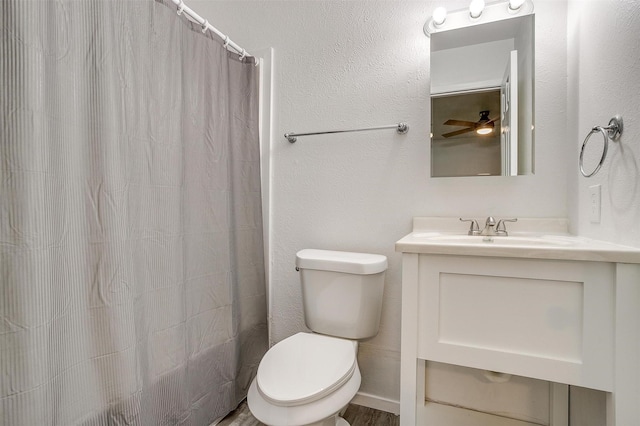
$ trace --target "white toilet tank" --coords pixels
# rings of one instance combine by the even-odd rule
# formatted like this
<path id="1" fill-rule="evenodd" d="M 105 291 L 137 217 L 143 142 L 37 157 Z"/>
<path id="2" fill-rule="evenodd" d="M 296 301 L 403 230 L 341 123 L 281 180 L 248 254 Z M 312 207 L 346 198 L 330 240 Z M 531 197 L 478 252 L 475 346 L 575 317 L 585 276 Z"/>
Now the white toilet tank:
<path id="1" fill-rule="evenodd" d="M 375 336 L 378 332 L 384 287 L 384 278 L 387 267 L 387 258 L 382 255 L 309 249 L 298 251 L 295 265 L 300 272 L 305 320 L 307 327 L 315 332 L 327 335 L 352 339 L 362 339 Z"/>

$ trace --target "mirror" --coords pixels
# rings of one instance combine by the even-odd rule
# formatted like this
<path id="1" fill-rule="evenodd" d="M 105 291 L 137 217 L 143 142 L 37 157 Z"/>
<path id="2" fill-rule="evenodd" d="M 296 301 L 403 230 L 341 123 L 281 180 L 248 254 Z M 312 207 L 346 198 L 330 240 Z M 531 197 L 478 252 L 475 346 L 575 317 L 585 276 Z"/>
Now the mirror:
<path id="1" fill-rule="evenodd" d="M 431 177 L 476 176 L 509 176 L 533 174 L 534 168 L 534 14 L 510 17 L 505 10 L 506 17 L 490 22 L 463 26 L 449 30 L 444 28 L 431 32 Z M 459 11 L 465 20 L 469 22 L 468 11 Z M 508 7 L 504 3 L 491 6 Z"/>

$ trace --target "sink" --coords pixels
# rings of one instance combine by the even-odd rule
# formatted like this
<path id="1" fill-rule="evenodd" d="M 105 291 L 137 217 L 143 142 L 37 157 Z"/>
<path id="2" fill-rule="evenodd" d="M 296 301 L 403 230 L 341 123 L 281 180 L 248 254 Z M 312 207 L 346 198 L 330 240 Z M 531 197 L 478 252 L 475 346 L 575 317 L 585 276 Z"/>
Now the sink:
<path id="1" fill-rule="evenodd" d="M 475 236 L 455 234 L 446 234 L 435 232 L 419 232 L 412 234 L 414 238 L 419 239 L 425 242 L 431 242 L 440 244 L 465 245 L 486 245 L 509 246 L 538 246 L 565 247 L 575 245 L 575 242 L 570 238 L 553 235 L 538 235 L 516 236 Z"/>
<path id="2" fill-rule="evenodd" d="M 519 218 L 517 223 L 509 224 L 509 236 L 500 236 L 486 237 L 478 235 L 468 235 L 457 217 L 423 217 L 414 219 L 412 232 L 396 242 L 396 251 L 407 253 L 476 256 L 537 259 L 572 260 L 624 263 L 640 263 L 640 247 L 628 247 L 569 234 L 566 219 L 549 219 Z"/>

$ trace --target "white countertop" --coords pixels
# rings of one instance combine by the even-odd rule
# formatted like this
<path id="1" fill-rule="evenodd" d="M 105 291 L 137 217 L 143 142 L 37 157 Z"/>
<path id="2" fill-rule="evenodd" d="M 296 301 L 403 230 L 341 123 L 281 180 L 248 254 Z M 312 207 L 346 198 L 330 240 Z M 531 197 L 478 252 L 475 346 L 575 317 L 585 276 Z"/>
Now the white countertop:
<path id="1" fill-rule="evenodd" d="M 437 218 L 421 217 L 414 219 L 414 231 L 395 243 L 396 251 L 408 253 L 526 258 L 561 260 L 592 261 L 623 263 L 640 263 L 640 248 L 626 246 L 574 236 L 567 233 L 567 219 L 534 219 L 524 218 L 515 223 L 507 223 L 508 237 L 499 236 L 488 239 L 481 236 L 467 236 L 469 223 L 461 223 L 458 218 Z M 481 231 L 484 226 L 484 220 L 478 220 Z"/>

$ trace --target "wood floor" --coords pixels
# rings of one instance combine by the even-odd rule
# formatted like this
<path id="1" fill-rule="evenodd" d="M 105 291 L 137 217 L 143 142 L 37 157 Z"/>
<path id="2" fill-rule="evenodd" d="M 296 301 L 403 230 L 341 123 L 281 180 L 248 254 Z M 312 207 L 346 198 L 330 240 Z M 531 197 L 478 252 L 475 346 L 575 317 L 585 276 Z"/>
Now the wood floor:
<path id="1" fill-rule="evenodd" d="M 399 416 L 385 412 L 358 405 L 350 404 L 347 409 L 346 413 L 343 417 L 349 422 L 351 426 L 399 426 Z M 217 425 L 222 426 L 263 426 L 263 424 L 254 418 L 251 414 L 245 400 L 235 411 L 230 414 Z"/>

